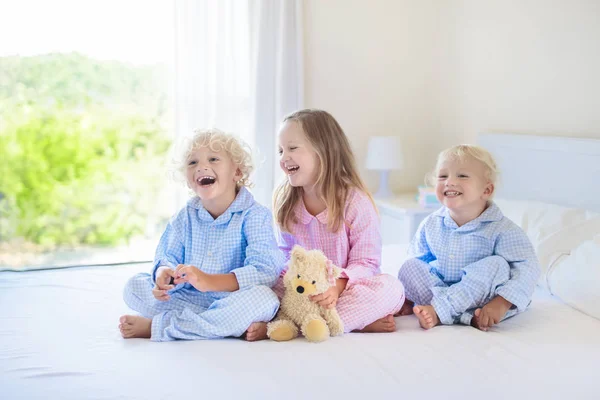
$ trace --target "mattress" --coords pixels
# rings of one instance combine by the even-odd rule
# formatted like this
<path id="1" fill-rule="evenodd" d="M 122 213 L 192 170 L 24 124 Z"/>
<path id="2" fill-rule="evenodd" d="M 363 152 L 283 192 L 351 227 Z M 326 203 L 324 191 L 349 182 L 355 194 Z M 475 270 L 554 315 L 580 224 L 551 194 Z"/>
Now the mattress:
<path id="1" fill-rule="evenodd" d="M 499 399 L 513 398 L 552 399 L 557 398 L 598 399 L 600 387 L 600 321 L 580 313 L 540 290 L 536 292 L 530 309 L 485 333 L 466 326 L 438 327 L 428 331 L 421 330 L 414 315 L 397 318 L 397 332 L 389 334 L 369 334 L 351 333 L 316 345 L 299 338 L 286 344 L 267 341 L 248 343 L 238 339 L 157 343 L 142 339 L 122 339 L 117 328 L 119 315 L 130 312 L 122 301 L 122 289 L 126 280 L 135 273 L 149 270 L 150 264 L 0 273 L 0 399 L 119 399 L 238 398 L 251 399 L 390 398 L 415 398 L 465 399 L 470 398 Z"/>

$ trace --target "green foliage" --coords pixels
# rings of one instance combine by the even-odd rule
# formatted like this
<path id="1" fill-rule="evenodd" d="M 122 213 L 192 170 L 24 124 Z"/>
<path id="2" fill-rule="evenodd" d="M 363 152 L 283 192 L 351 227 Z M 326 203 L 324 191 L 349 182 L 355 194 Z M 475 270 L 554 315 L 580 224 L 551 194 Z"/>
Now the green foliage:
<path id="1" fill-rule="evenodd" d="M 152 198 L 160 191 L 163 160 L 169 144 L 163 125 L 166 117 L 166 90 L 155 84 L 160 73 L 158 68 L 136 68 L 114 62 L 100 62 L 75 54 L 65 55 L 56 54 L 29 58 L 10 57 L 0 59 L 0 216 L 0 241 L 20 237 L 43 245 L 116 244 L 144 232 Z"/>

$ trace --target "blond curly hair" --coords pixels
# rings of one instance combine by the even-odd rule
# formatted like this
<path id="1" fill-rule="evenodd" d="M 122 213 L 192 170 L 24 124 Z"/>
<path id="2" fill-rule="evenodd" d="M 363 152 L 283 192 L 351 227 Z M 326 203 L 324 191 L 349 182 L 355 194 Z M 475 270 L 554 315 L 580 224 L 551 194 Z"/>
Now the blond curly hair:
<path id="1" fill-rule="evenodd" d="M 192 153 L 197 149 L 201 147 L 206 147 L 215 152 L 224 151 L 238 167 L 242 175 L 241 179 L 237 181 L 237 187 L 253 187 L 250 176 L 254 170 L 254 164 L 252 158 L 252 150 L 248 144 L 234 134 L 222 131 L 216 128 L 208 129 L 196 129 L 192 137 L 183 139 L 182 143 L 178 143 L 178 149 L 175 149 L 174 169 L 177 173 L 178 178 L 182 178 L 185 182 L 185 173 L 187 166 L 187 161 Z"/>

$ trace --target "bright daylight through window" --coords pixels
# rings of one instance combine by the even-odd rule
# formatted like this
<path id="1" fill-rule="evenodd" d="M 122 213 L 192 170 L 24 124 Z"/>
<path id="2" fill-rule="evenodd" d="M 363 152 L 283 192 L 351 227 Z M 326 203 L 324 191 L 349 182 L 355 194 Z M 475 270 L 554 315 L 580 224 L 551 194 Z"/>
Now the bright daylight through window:
<path id="1" fill-rule="evenodd" d="M 170 192 L 165 163 L 173 135 L 171 83 L 168 79 L 172 54 L 172 9 L 169 1 L 22 1 L 6 2 L 0 7 L 0 155 L 0 269 L 11 269 L 122 262 L 152 259 L 155 244 L 175 206 Z"/>

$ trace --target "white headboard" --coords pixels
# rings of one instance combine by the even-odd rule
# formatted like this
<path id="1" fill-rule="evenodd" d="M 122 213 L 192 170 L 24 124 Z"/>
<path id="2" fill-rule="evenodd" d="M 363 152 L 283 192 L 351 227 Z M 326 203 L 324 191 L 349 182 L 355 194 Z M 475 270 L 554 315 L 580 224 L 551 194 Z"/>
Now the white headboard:
<path id="1" fill-rule="evenodd" d="M 500 169 L 500 179 L 496 189 L 498 198 L 520 200 L 532 200 L 561 205 L 600 211 L 600 140 L 506 134 L 481 134 L 478 143 L 492 153 Z"/>

